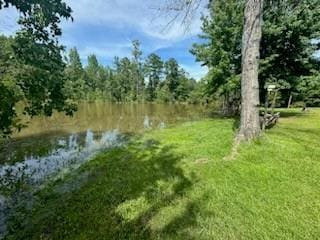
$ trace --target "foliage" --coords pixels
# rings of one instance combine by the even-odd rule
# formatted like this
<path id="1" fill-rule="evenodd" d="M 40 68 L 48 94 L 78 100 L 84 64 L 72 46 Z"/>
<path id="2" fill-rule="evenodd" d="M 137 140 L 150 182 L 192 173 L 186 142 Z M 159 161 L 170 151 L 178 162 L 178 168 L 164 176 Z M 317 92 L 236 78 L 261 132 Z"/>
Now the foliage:
<path id="1" fill-rule="evenodd" d="M 291 0 L 277 1 L 266 0 L 264 6 L 264 19 L 262 39 L 260 51 L 261 55 L 260 73 L 259 77 L 260 83 L 260 93 L 261 99 L 263 102 L 266 94 L 265 86 L 269 83 L 277 84 L 279 90 L 280 102 L 286 105 L 290 95 L 298 92 L 298 85 L 301 80 L 301 76 L 310 77 L 314 74 L 314 70 L 319 70 L 320 63 L 318 59 L 314 57 L 314 53 L 320 46 L 315 39 L 319 39 L 320 35 L 320 4 L 319 0 L 309 0 L 295 1 Z M 230 0 L 226 1 L 216 0 L 210 3 L 209 8 L 210 14 L 202 19 L 203 23 L 202 27 L 203 34 L 199 36 L 204 39 L 204 43 L 199 44 L 195 44 L 191 52 L 196 56 L 197 60 L 208 66 L 209 72 L 206 78 L 208 83 L 207 90 L 208 94 L 218 96 L 222 96 L 224 104 L 230 108 L 234 103 L 238 104 L 240 86 L 241 60 L 241 42 L 243 15 L 243 6 L 244 1 Z"/>
<path id="2" fill-rule="evenodd" d="M 170 92 L 173 93 L 175 92 L 179 84 L 179 66 L 176 60 L 172 58 L 170 58 L 165 64 L 165 73 L 166 77 L 165 80 L 167 85 Z M 178 96 L 174 96 L 175 99 Z"/>
<path id="3" fill-rule="evenodd" d="M 69 61 L 67 66 L 65 70 L 65 74 L 67 78 L 67 80 L 64 86 L 64 90 L 66 94 L 67 95 L 76 102 L 79 99 L 85 99 L 85 95 L 87 88 L 85 84 L 85 73 L 83 69 L 79 54 L 78 53 L 76 48 L 71 48 L 73 49 L 70 49 L 69 57 Z"/>
<path id="4" fill-rule="evenodd" d="M 15 77 L 18 63 L 16 61 L 13 57 L 13 52 L 12 45 L 13 39 L 0 36 L 0 92 L 0 136 L 3 135 L 4 136 L 8 135 L 12 132 L 12 128 L 19 128 L 23 127 L 18 123 L 17 114 L 15 108 L 17 102 L 23 99 L 23 93 L 21 88 L 16 84 Z"/>
<path id="5" fill-rule="evenodd" d="M 0 62 L 1 68 L 0 85 L 1 103 L 1 118 L 0 135 L 7 136 L 12 133 L 13 130 L 21 127 L 18 121 L 15 106 L 20 101 L 24 102 L 25 107 L 23 112 L 32 116 L 42 114 L 51 115 L 53 110 L 64 111 L 68 114 L 72 114 L 75 109 L 75 105 L 69 101 L 63 90 L 65 79 L 63 74 L 65 65 L 62 58 L 63 47 L 58 42 L 56 37 L 62 34 L 59 24 L 62 18 L 71 19 L 71 10 L 65 3 L 60 0 L 40 1 L 41 0 L 27 1 L 17 1 L 5 0 L 0 2 L 0 9 L 5 7 L 14 6 L 21 14 L 19 21 L 21 28 L 14 38 L 7 39 L 2 37 Z"/>
<path id="6" fill-rule="evenodd" d="M 57 36 L 61 35 L 61 30 L 59 24 L 62 18 L 67 19 L 71 18 L 71 14 L 72 10 L 66 3 L 61 0 L 27 0 L 29 1 L 21 0 L 0 0 L 0 9 L 11 7 L 15 7 L 22 15 L 18 23 L 22 25 L 27 29 L 28 29 L 30 34 L 36 35 L 43 40 L 51 41 L 50 37 Z"/>
<path id="7" fill-rule="evenodd" d="M 1 44 L 0 49 L 1 54 L 0 58 L 1 78 L 0 76 L 1 94 L 1 127 L 0 131 L 2 136 L 8 136 L 15 129 L 19 129 L 22 127 L 17 117 L 16 106 L 21 100 L 24 106 L 23 113 L 32 116 L 42 114 L 51 115 L 53 110 L 64 111 L 71 115 L 75 108 L 75 105 L 68 101 L 68 97 L 64 93 L 63 88 L 65 83 L 64 66 L 61 55 L 61 49 L 55 46 L 37 43 L 31 36 L 26 36 L 24 32 L 19 32 L 15 38 L 11 38 L 1 37 Z"/>
<path id="8" fill-rule="evenodd" d="M 298 99 L 300 96 L 300 98 L 308 107 L 319 106 L 320 104 L 320 73 L 315 73 L 314 75 L 310 76 L 302 77 L 297 87 L 298 93 Z"/>
<path id="9" fill-rule="evenodd" d="M 145 87 L 143 71 L 143 65 L 141 61 L 142 53 L 142 52 L 140 48 L 140 43 L 138 40 L 134 40 L 133 42 L 132 40 L 132 60 L 131 64 L 132 80 L 131 79 L 132 85 L 132 89 L 134 89 L 132 92 L 132 97 L 131 95 L 132 100 L 142 100 L 144 97 L 144 87 Z"/>
<path id="10" fill-rule="evenodd" d="M 210 99 L 211 100 L 209 95 L 208 95 L 206 90 L 207 88 L 207 84 L 206 79 L 202 79 L 195 84 L 194 88 L 190 93 L 188 101 L 193 104 L 206 103 L 204 104 L 209 103 Z"/>
<path id="11" fill-rule="evenodd" d="M 160 57 L 154 53 L 151 53 L 147 58 L 145 65 L 145 74 L 148 80 L 147 91 L 147 100 L 152 101 L 154 101 L 157 97 L 156 91 L 162 79 L 163 75 L 163 70 L 164 64 Z"/>
<path id="12" fill-rule="evenodd" d="M 157 102 L 162 103 L 171 103 L 175 102 L 174 96 L 172 94 L 169 89 L 168 85 L 163 82 L 159 85 L 159 86 L 156 91 L 157 98 Z"/>
<path id="13" fill-rule="evenodd" d="M 157 54 L 152 53 L 145 59 L 143 59 L 139 41 L 132 41 L 132 58 L 125 57 L 121 58 L 115 57 L 114 61 L 113 68 L 102 66 L 98 61 L 97 57 L 93 54 L 88 57 L 88 65 L 83 69 L 78 52 L 75 48 L 70 50 L 66 74 L 68 79 L 64 89 L 75 100 L 81 100 L 85 99 L 90 100 L 102 99 L 117 102 L 153 101 L 162 102 L 187 102 L 196 86 L 197 82 L 189 77 L 187 73 L 181 68 L 176 60 L 172 58 L 165 62 Z"/>
<path id="14" fill-rule="evenodd" d="M 275 1 L 265 1 L 264 10 L 264 19 L 263 34 L 261 46 L 261 58 L 260 85 L 262 90 L 266 83 L 276 83 L 279 87 L 282 95 L 287 102 L 291 93 L 297 92 L 297 86 L 302 78 L 300 76 L 309 76 L 313 75 L 313 70 L 319 68 L 320 63 L 319 60 L 314 58 L 314 53 L 320 46 L 315 44 L 313 40 L 320 37 L 320 0 L 307 0 L 295 1 L 291 0 Z"/>
<path id="15" fill-rule="evenodd" d="M 202 18 L 203 23 L 202 28 L 203 33 L 199 36 L 206 41 L 200 44 L 194 44 L 194 45 L 191 51 L 196 57 L 197 61 L 200 61 L 210 69 L 206 77 L 207 81 L 207 93 L 210 95 L 215 95 L 222 98 L 223 102 L 226 107 L 225 111 L 228 111 L 234 107 L 232 105 L 236 104 L 239 98 L 240 81 L 241 67 L 241 46 L 243 14 L 243 1 L 229 0 L 225 1 L 219 0 L 212 1 L 209 7 L 210 15 Z M 237 81 L 234 79 L 240 79 Z"/>

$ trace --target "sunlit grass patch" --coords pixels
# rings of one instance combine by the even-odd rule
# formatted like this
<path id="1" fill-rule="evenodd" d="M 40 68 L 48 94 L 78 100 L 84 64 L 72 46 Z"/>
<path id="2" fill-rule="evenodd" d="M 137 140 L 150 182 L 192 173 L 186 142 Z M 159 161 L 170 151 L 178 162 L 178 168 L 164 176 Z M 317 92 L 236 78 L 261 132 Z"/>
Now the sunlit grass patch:
<path id="1" fill-rule="evenodd" d="M 317 239 L 320 235 L 320 146 L 320 110 L 314 109 L 305 114 L 297 110 L 286 111 L 276 126 L 268 131 L 257 141 L 241 144 L 236 157 L 232 162 L 224 160 L 231 150 L 235 132 L 233 119 L 211 119 L 183 124 L 157 131 L 151 131 L 144 135 L 135 137 L 128 145 L 119 147 L 101 154 L 74 173 L 38 193 L 39 202 L 24 224 L 18 223 L 13 224 L 10 239 L 199 239 Z M 76 185 L 76 175 L 83 175 L 80 186 L 72 187 L 70 191 L 60 191 L 67 182 Z"/>

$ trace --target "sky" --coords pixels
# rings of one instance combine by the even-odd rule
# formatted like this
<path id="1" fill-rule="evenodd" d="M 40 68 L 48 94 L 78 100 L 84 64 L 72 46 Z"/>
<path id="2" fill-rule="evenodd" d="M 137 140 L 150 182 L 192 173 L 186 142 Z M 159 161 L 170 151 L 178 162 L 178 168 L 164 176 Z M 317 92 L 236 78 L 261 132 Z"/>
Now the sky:
<path id="1" fill-rule="evenodd" d="M 185 70 L 194 78 L 198 80 L 202 78 L 206 73 L 207 69 L 196 62 L 194 57 L 189 51 L 194 43 L 199 42 L 198 34 L 201 34 L 201 22 L 200 17 L 205 8 L 202 6 L 193 19 L 188 29 L 181 25 L 181 20 L 174 21 L 169 28 L 165 26 L 172 20 L 172 15 L 158 10 L 166 1 L 160 0 L 68 0 L 64 0 L 73 10 L 73 14 L 74 21 L 63 21 L 61 24 L 63 34 L 60 40 L 67 48 L 76 47 L 84 64 L 86 64 L 88 54 L 95 54 L 102 65 L 112 65 L 114 56 L 125 57 L 131 57 L 131 40 L 139 40 L 145 57 L 152 52 L 157 53 L 164 60 L 174 57 Z M 13 34 L 19 27 L 15 24 L 19 16 L 14 9 L 5 9 L 0 11 L 0 33 L 7 35 Z"/>

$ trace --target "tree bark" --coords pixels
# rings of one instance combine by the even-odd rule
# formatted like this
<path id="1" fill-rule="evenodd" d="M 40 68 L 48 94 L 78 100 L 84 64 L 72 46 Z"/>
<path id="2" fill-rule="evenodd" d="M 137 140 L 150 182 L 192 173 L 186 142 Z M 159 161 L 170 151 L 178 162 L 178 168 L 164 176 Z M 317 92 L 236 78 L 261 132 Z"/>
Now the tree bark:
<path id="1" fill-rule="evenodd" d="M 241 117 L 240 130 L 238 136 L 239 140 L 245 140 L 245 141 L 253 139 L 259 136 L 261 132 L 259 116 L 259 89 L 258 74 L 260 54 L 260 44 L 262 33 L 262 22 L 263 0 L 246 0 L 243 36 L 242 41 L 242 67 L 241 90 Z"/>
<path id="2" fill-rule="evenodd" d="M 288 101 L 287 109 L 288 107 L 288 110 L 291 106 L 292 100 L 293 97 L 291 93 Z"/>
<path id="3" fill-rule="evenodd" d="M 271 110 L 272 116 L 274 114 L 274 110 L 276 106 L 276 102 L 278 93 L 277 89 L 274 93 L 274 95 L 272 103 L 272 112 Z"/>

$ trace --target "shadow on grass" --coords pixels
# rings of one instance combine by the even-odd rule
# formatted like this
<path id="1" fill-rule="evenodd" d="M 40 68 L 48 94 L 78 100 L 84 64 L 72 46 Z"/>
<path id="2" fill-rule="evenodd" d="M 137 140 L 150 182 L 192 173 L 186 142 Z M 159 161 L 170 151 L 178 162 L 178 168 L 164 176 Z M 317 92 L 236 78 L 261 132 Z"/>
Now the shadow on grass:
<path id="1" fill-rule="evenodd" d="M 280 119 L 283 118 L 297 117 L 301 117 L 305 115 L 305 112 L 301 111 L 295 111 L 285 110 L 281 110 L 277 111 L 277 109 L 274 111 L 276 112 L 280 112 Z"/>
<path id="2" fill-rule="evenodd" d="M 303 147 L 306 151 L 311 153 L 314 152 L 314 148 L 318 148 L 318 144 L 320 140 L 320 129 L 299 129 L 282 127 L 283 131 L 278 131 L 276 134 L 292 140 L 296 143 Z"/>
<path id="3" fill-rule="evenodd" d="M 292 111 L 288 110 L 279 109 L 275 109 L 275 113 L 280 112 L 280 121 L 282 117 L 283 118 L 298 117 L 300 117 L 305 116 L 305 112 Z M 238 130 L 240 126 L 240 118 L 238 115 L 237 117 L 233 117 L 234 120 L 233 127 L 232 126 L 233 131 L 238 131 Z M 271 129 L 277 125 L 275 124 L 270 124 L 270 125 L 265 128 L 267 129 Z M 260 116 L 263 117 L 262 111 L 261 110 Z"/>
<path id="4" fill-rule="evenodd" d="M 180 237 L 184 235 L 184 230 L 195 223 L 195 215 L 198 210 L 196 203 L 184 197 L 195 181 L 193 174 L 186 174 L 179 165 L 184 156 L 177 154 L 172 146 L 164 146 L 152 139 L 145 141 L 137 138 L 124 147 L 117 148 L 100 155 L 78 171 L 77 176 L 85 175 L 85 181 L 76 182 L 74 176 L 67 177 L 64 181 L 56 182 L 38 194 L 38 200 L 33 211 L 23 218 L 24 222 L 13 222 L 10 226 L 10 238 L 15 239 L 159 239 L 170 239 L 180 232 Z"/>

